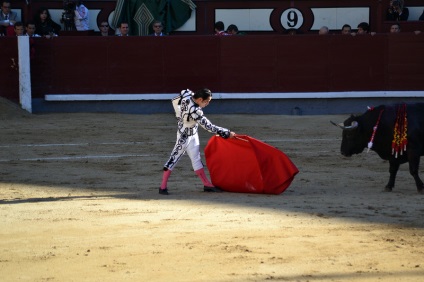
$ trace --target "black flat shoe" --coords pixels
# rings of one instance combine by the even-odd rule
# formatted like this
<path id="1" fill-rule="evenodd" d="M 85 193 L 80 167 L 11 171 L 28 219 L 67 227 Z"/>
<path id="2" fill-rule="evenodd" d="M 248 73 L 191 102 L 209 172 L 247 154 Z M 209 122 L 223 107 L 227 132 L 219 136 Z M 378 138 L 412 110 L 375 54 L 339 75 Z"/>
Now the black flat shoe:
<path id="1" fill-rule="evenodd" d="M 218 187 L 212 187 L 204 186 L 204 192 L 212 192 L 219 193 L 224 191 Z"/>
<path id="2" fill-rule="evenodd" d="M 168 190 L 167 188 L 163 189 L 159 188 L 159 194 L 164 195 L 169 195 Z"/>

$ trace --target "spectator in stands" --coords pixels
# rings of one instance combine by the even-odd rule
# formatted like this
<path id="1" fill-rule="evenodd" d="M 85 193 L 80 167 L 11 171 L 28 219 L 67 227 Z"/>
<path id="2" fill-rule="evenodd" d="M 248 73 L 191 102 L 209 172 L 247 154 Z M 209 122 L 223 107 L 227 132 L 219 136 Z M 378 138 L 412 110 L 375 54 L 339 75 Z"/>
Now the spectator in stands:
<path id="1" fill-rule="evenodd" d="M 47 8 L 43 7 L 40 7 L 36 13 L 34 17 L 34 21 L 35 23 L 36 29 L 39 35 L 48 38 L 50 38 L 58 35 L 60 30 L 61 30 L 61 26 L 52 20 L 49 12 Z"/>
<path id="2" fill-rule="evenodd" d="M 126 22 L 121 22 L 118 27 L 119 31 L 119 35 L 118 33 L 117 36 L 129 36 L 129 24 Z"/>
<path id="3" fill-rule="evenodd" d="M 347 24 L 344 24 L 342 28 L 341 33 L 343 35 L 351 35 L 352 29 L 351 31 L 351 26 Z"/>
<path id="4" fill-rule="evenodd" d="M 14 27 L 14 32 L 16 36 L 26 36 L 25 31 L 24 24 L 21 22 L 15 22 Z M 34 43 L 32 38 L 29 38 L 30 56 L 31 60 L 34 57 L 35 53 Z"/>
<path id="5" fill-rule="evenodd" d="M 11 10 L 11 4 L 9 0 L 3 0 L 2 3 L 0 17 L 0 23 L 1 25 L 6 27 L 10 25 L 14 25 L 16 23 L 17 17 L 17 13 L 12 11 Z"/>
<path id="6" fill-rule="evenodd" d="M 357 34 L 361 34 L 360 35 L 364 34 L 368 34 L 370 32 L 370 28 L 368 23 L 364 22 L 360 22 L 362 23 L 358 24 L 357 28 L 358 30 L 357 29 Z"/>
<path id="7" fill-rule="evenodd" d="M 391 25 L 390 29 L 390 33 L 400 33 L 401 31 L 400 24 L 398 23 Z"/>
<path id="8" fill-rule="evenodd" d="M 77 1 L 75 12 L 74 21 L 77 31 L 85 31 L 89 30 L 89 12 L 87 8 L 82 4 L 82 1 Z"/>
<path id="9" fill-rule="evenodd" d="M 153 31 L 155 31 L 151 34 L 149 35 L 154 36 L 165 36 L 165 34 L 163 32 L 163 26 L 161 21 L 157 20 L 155 20 L 152 25 Z"/>
<path id="10" fill-rule="evenodd" d="M 229 25 L 227 29 L 227 33 L 230 35 L 245 35 L 245 33 L 240 31 L 239 30 L 237 26 L 233 24 L 232 24 L 230 25 Z"/>
<path id="11" fill-rule="evenodd" d="M 370 32 L 370 28 L 369 24 L 365 22 L 361 22 L 357 27 L 357 32 L 355 33 L 356 32 L 351 33 L 352 36 L 359 35 L 368 35 L 366 34 L 374 35 L 377 33 L 375 32 Z"/>
<path id="12" fill-rule="evenodd" d="M 229 34 L 225 32 L 225 27 L 223 22 L 221 21 L 217 21 L 219 22 L 216 22 L 214 26 L 215 34 L 215 35 L 220 36 L 225 36 L 229 35 Z"/>
<path id="13" fill-rule="evenodd" d="M 108 36 L 111 34 L 109 34 L 110 32 L 109 25 L 107 21 L 102 21 L 100 25 L 100 35 L 103 36 Z"/>
<path id="14" fill-rule="evenodd" d="M 405 7 L 404 8 L 404 4 L 403 0 L 391 0 L 390 3 L 390 7 L 387 9 L 386 18 L 387 21 L 407 21 L 409 16 L 409 9 Z"/>
<path id="15" fill-rule="evenodd" d="M 12 34 L 13 34 L 12 30 L 14 29 L 10 26 L 14 25 L 17 19 L 17 13 L 12 11 L 11 10 L 11 4 L 9 0 L 5 0 L 3 1 L 2 2 L 0 16 L 0 34 L 7 35 L 8 32 L 10 36 Z"/>
<path id="16" fill-rule="evenodd" d="M 401 32 L 401 28 L 399 23 L 394 23 L 396 24 L 391 25 L 390 29 L 390 33 L 399 33 Z M 421 31 L 417 30 L 412 32 L 417 35 L 421 33 Z"/>
<path id="17" fill-rule="evenodd" d="M 319 30 L 318 34 L 321 35 L 325 35 L 329 34 L 329 30 L 327 26 L 322 26 Z"/>
<path id="18" fill-rule="evenodd" d="M 32 21 L 30 21 L 26 23 L 26 35 L 30 37 L 39 37 L 41 36 L 35 33 L 36 29 L 35 23 Z"/>
<path id="19" fill-rule="evenodd" d="M 14 27 L 14 31 L 16 36 L 24 36 L 24 26 L 22 22 L 15 22 Z"/>

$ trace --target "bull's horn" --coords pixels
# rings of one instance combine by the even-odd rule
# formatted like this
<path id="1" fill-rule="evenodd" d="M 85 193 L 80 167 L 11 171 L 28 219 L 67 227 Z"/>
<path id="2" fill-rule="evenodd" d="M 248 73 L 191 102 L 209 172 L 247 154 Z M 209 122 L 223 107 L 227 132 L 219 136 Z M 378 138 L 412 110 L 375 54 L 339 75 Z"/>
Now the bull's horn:
<path id="1" fill-rule="evenodd" d="M 342 123 L 337 124 L 332 121 L 330 121 L 332 124 L 343 129 L 344 130 L 350 130 L 354 129 L 358 127 L 358 123 L 357 121 L 353 121 L 350 126 L 344 126 L 344 124 Z"/>
<path id="2" fill-rule="evenodd" d="M 338 124 L 330 120 L 330 123 L 334 125 L 335 126 L 342 128 L 344 128 L 344 127 L 343 123 L 340 123 Z"/>

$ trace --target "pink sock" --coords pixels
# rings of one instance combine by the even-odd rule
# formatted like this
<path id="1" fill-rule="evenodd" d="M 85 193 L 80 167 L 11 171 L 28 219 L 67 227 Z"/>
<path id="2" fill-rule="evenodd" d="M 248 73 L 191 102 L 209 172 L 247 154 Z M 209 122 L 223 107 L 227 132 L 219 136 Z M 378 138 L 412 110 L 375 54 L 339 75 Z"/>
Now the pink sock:
<path id="1" fill-rule="evenodd" d="M 163 174 L 162 182 L 160 188 L 163 189 L 167 188 L 167 183 L 172 171 L 168 169 L 169 170 L 164 171 Z"/>
<path id="2" fill-rule="evenodd" d="M 212 187 L 214 186 L 208 179 L 203 168 L 201 169 L 195 171 L 195 172 L 199 177 L 203 183 L 204 185 L 205 186 Z"/>

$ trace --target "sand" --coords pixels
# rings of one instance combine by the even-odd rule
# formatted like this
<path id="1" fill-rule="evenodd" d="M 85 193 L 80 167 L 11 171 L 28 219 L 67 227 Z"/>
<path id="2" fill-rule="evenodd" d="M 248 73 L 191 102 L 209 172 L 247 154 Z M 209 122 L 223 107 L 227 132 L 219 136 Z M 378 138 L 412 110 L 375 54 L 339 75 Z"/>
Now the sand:
<path id="1" fill-rule="evenodd" d="M 169 181 L 170 196 L 158 195 L 163 165 L 175 141 L 175 120 L 172 113 L 156 115 L 95 114 L 91 113 L 30 115 L 4 99 L 0 99 L 0 251 L 1 281 L 424 281 L 424 196 L 417 193 L 413 179 L 409 174 L 407 165 L 402 165 L 393 192 L 382 192 L 388 180 L 388 164 L 372 152 L 347 158 L 340 155 L 341 131 L 329 123 L 330 119 L 341 123 L 347 116 L 225 115 L 207 115 L 215 124 L 231 128 L 236 133 L 249 135 L 278 148 L 287 154 L 300 171 L 288 189 L 280 195 L 229 193 L 204 193 L 202 184 L 192 171 L 187 155 L 178 165 Z M 201 143 L 203 149 L 212 134 L 201 129 Z"/>

